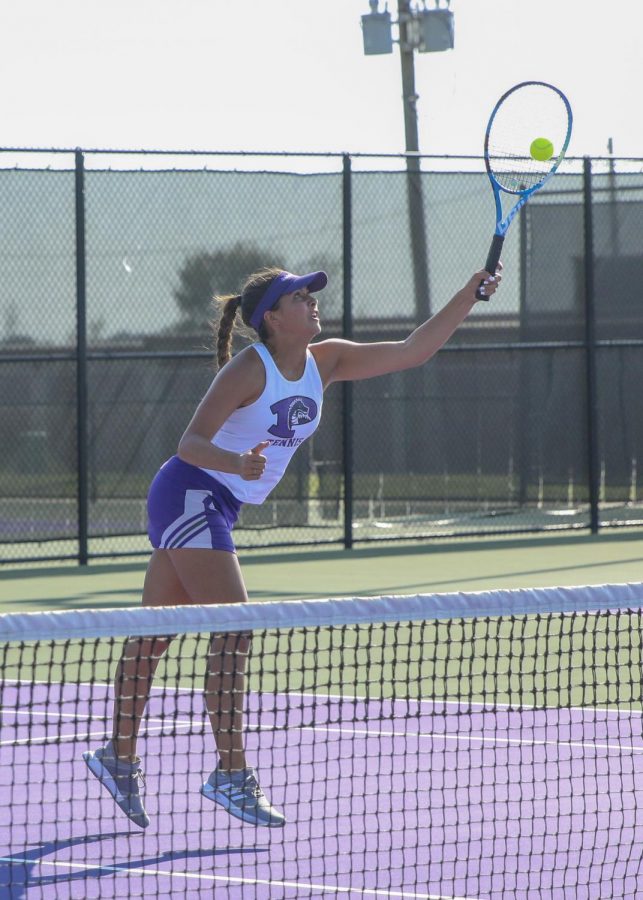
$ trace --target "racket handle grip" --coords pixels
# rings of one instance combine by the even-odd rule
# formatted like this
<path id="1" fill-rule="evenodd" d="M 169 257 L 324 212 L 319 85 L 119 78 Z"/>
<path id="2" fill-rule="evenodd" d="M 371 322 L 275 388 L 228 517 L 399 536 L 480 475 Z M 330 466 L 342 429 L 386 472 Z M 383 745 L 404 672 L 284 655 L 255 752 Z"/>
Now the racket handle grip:
<path id="1" fill-rule="evenodd" d="M 504 235 L 500 235 L 494 234 L 487 258 L 485 266 L 486 271 L 491 275 L 495 275 L 500 258 L 504 241 Z M 481 288 L 484 282 L 481 282 L 476 293 L 477 300 L 488 300 L 488 297 L 481 293 Z"/>

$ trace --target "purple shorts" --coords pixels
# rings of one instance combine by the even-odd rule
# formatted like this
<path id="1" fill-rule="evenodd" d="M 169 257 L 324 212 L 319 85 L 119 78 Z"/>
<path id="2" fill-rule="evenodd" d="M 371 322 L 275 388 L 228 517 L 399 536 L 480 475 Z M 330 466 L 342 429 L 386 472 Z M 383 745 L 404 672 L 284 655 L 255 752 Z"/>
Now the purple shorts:
<path id="1" fill-rule="evenodd" d="M 185 462 L 175 455 L 163 464 L 151 484 L 147 499 L 148 521 L 148 534 L 153 547 L 166 549 L 175 548 L 197 548 L 216 549 L 235 552 L 231 531 L 237 520 L 242 503 L 233 496 L 229 490 L 199 468 Z"/>

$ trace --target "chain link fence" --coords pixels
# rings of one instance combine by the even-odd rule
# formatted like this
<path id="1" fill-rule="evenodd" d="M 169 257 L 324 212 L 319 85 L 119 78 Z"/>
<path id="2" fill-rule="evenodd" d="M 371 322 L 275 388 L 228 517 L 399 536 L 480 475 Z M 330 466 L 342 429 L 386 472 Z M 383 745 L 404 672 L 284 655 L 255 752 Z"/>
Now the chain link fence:
<path id="1" fill-rule="evenodd" d="M 330 284 L 319 297 L 324 337 L 343 336 L 359 341 L 402 340 L 482 266 L 493 227 L 493 202 L 481 158 L 424 158 L 411 166 L 405 157 L 329 155 L 187 155 L 6 150 L 0 156 L 0 314 L 0 511 L 3 562 L 147 554 L 145 498 L 150 481 L 161 462 L 173 454 L 193 410 L 215 374 L 212 347 L 213 294 L 236 291 L 246 274 L 266 264 L 294 271 L 327 270 Z M 643 525 L 641 385 L 643 381 L 643 308 L 639 298 L 643 263 L 638 240 L 643 222 L 643 160 L 572 160 L 526 207 L 505 241 L 503 289 L 487 304 L 479 304 L 441 353 L 425 367 L 328 389 L 321 428 L 297 453 L 285 478 L 263 506 L 245 506 L 235 533 L 238 548 L 355 542 Z"/>

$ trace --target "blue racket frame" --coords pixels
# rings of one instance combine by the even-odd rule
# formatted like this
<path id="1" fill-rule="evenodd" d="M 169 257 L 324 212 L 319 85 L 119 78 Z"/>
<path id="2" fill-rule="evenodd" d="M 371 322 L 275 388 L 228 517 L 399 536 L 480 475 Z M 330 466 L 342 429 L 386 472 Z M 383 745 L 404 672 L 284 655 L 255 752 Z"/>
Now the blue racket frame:
<path id="1" fill-rule="evenodd" d="M 570 142 L 573 120 L 571 105 L 563 92 L 553 85 L 540 81 L 526 81 L 513 86 L 500 97 L 493 110 L 486 129 L 484 147 L 484 158 L 486 170 L 493 190 L 496 215 L 496 226 L 484 269 L 491 275 L 495 275 L 499 263 L 505 236 L 510 225 L 516 215 L 534 193 L 541 189 L 557 171 L 564 157 Z M 489 161 L 489 138 L 494 120 L 501 105 L 508 96 L 517 90 L 527 86 L 542 86 L 555 91 L 563 101 L 568 112 L 568 124 L 567 133 L 561 149 L 549 172 L 536 184 L 523 190 L 512 190 L 501 185 L 494 176 Z M 503 219 L 502 193 L 517 195 L 519 199 Z M 476 294 L 477 299 L 488 300 L 484 293 L 481 293 L 482 282 Z"/>

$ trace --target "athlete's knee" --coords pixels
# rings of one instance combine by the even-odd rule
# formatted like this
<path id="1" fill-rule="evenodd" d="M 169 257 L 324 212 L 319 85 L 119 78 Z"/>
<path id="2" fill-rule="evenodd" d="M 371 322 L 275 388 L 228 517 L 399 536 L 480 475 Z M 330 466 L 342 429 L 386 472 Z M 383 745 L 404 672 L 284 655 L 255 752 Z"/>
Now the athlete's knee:
<path id="1" fill-rule="evenodd" d="M 163 636 L 141 637 L 129 638 L 125 646 L 123 655 L 123 659 L 129 661 L 143 661 L 151 663 L 154 665 L 160 660 L 167 650 L 175 636 Z"/>

